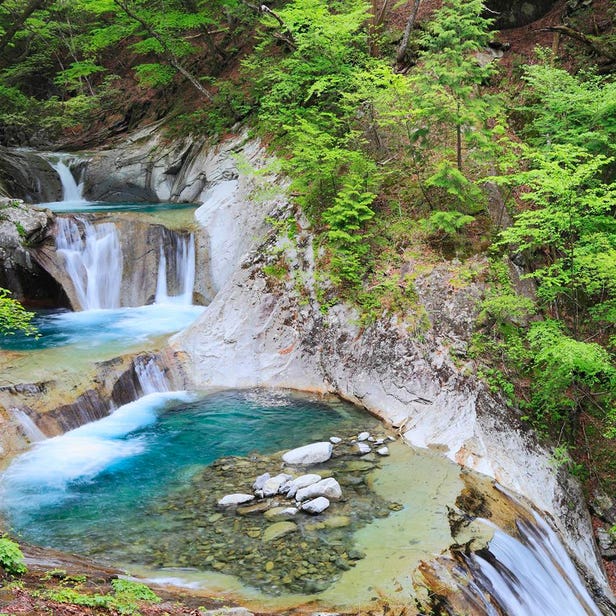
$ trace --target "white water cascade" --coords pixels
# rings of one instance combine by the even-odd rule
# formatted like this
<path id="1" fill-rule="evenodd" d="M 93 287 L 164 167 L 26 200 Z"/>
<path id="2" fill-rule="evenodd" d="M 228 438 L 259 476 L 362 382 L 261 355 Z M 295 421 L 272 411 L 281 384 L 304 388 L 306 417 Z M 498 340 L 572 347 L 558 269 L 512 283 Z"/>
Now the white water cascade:
<path id="1" fill-rule="evenodd" d="M 482 521 L 495 530 L 486 553 L 472 553 L 466 560 L 476 585 L 473 604 L 479 603 L 487 614 L 501 613 L 513 616 L 602 616 L 600 611 L 590 596 L 570 558 L 553 530 L 535 513 L 533 522 L 521 519 L 516 523 L 522 540 L 515 539 L 487 521 Z M 500 611 L 496 612 L 493 606 L 497 606 Z"/>
<path id="2" fill-rule="evenodd" d="M 49 163 L 57 172 L 61 182 L 63 191 L 63 196 L 62 203 L 74 205 L 80 203 L 87 203 L 83 196 L 83 182 L 77 183 L 68 165 L 61 158 L 59 161 Z"/>
<path id="3" fill-rule="evenodd" d="M 169 392 L 169 387 L 168 382 L 164 372 L 152 357 L 144 359 L 138 357 L 135 366 L 135 372 L 140 385 L 145 395 L 156 393 Z"/>
<path id="4" fill-rule="evenodd" d="M 119 307 L 123 264 L 122 252 L 116 226 L 112 223 L 91 224 L 86 219 L 58 217 L 57 222 L 56 249 L 63 256 L 67 273 L 71 279 L 82 310 L 88 310 Z M 77 220 L 82 224 L 84 237 L 81 232 Z"/>
<path id="5" fill-rule="evenodd" d="M 191 306 L 195 280 L 195 246 L 193 233 L 188 236 L 178 236 L 174 234 L 175 251 L 172 258 L 174 267 L 169 271 L 167 258 L 165 252 L 164 245 L 160 245 L 160 251 L 156 292 L 155 297 L 155 303 L 160 304 L 173 303 Z M 169 295 L 168 278 L 175 276 L 174 285 L 179 290 L 179 294 L 173 296 Z"/>

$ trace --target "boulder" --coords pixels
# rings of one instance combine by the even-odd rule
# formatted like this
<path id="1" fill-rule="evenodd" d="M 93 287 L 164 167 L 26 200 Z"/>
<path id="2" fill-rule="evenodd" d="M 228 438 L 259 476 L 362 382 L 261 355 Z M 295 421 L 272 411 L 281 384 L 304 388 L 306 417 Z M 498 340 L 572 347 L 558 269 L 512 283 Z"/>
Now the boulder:
<path id="1" fill-rule="evenodd" d="M 252 501 L 255 497 L 251 494 L 235 493 L 233 494 L 229 494 L 224 496 L 218 501 L 218 505 L 222 507 L 231 507 L 243 504 Z"/>
<path id="2" fill-rule="evenodd" d="M 342 496 L 342 492 L 339 482 L 332 478 L 327 478 L 298 490 L 295 497 L 298 502 L 304 501 L 315 497 L 324 496 L 333 500 L 339 500 Z"/>
<path id="3" fill-rule="evenodd" d="M 282 456 L 283 461 L 289 465 L 304 465 L 304 466 L 322 463 L 330 459 L 333 451 L 333 445 L 329 442 L 317 442 L 294 449 L 287 452 Z"/>
<path id="4" fill-rule="evenodd" d="M 330 501 L 326 498 L 321 496 L 314 499 L 304 502 L 301 507 L 302 511 L 315 515 L 324 512 L 330 505 Z"/>
<path id="5" fill-rule="evenodd" d="M 277 475 L 266 480 L 262 488 L 262 492 L 264 497 L 269 497 L 274 496 L 280 492 L 282 486 L 291 480 L 293 476 L 286 474 L 282 473 Z"/>

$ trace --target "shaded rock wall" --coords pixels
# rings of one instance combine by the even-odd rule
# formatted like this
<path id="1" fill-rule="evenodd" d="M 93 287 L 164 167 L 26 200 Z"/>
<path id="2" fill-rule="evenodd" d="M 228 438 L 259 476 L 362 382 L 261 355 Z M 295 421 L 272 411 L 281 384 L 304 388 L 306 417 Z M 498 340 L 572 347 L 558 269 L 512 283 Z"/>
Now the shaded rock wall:
<path id="1" fill-rule="evenodd" d="M 495 19 L 495 28 L 502 29 L 517 28 L 528 24 L 542 17 L 557 3 L 556 0 L 486 0 L 485 5 L 490 11 L 488 16 Z"/>
<path id="2" fill-rule="evenodd" d="M 36 153 L 22 150 L 16 150 L 0 147 L 0 196 L 16 198 L 32 203 L 59 201 L 62 197 L 62 188 L 60 180 L 56 172 L 45 158 Z"/>

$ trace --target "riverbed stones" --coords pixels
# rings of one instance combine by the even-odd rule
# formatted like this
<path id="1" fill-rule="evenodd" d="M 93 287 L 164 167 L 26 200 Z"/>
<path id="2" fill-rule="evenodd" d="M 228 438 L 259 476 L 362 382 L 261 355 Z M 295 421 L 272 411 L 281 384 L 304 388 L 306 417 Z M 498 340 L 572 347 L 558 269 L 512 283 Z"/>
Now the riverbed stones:
<path id="1" fill-rule="evenodd" d="M 266 480 L 262 487 L 262 491 L 263 497 L 269 497 L 277 495 L 280 491 L 283 485 L 290 481 L 293 478 L 290 474 L 282 473 L 277 475 Z"/>
<path id="2" fill-rule="evenodd" d="M 327 478 L 305 487 L 298 490 L 295 496 L 296 501 L 300 502 L 317 497 L 326 497 L 332 500 L 339 500 L 342 496 L 342 490 L 338 481 L 333 478 Z"/>
<path id="3" fill-rule="evenodd" d="M 238 493 L 228 494 L 224 496 L 218 501 L 218 505 L 222 507 L 234 507 L 251 501 L 255 498 L 253 494 Z"/>
<path id="4" fill-rule="evenodd" d="M 280 507 L 276 507 L 267 510 L 264 514 L 265 519 L 270 520 L 278 519 L 279 520 L 290 519 L 297 515 L 299 510 L 295 507 L 287 507 L 281 506 Z"/>
<path id="5" fill-rule="evenodd" d="M 253 490 L 258 491 L 262 490 L 265 484 L 271 477 L 270 473 L 266 472 L 258 476 L 252 486 Z"/>
<path id="6" fill-rule="evenodd" d="M 298 531 L 298 526 L 294 522 L 288 521 L 280 521 L 268 526 L 265 530 L 262 538 L 264 542 L 268 542 L 276 540 L 283 537 L 287 534 Z"/>
<path id="7" fill-rule="evenodd" d="M 329 439 L 331 443 L 335 445 L 341 443 L 342 441 L 341 437 L 333 436 Z"/>
<path id="8" fill-rule="evenodd" d="M 283 461 L 287 464 L 293 466 L 305 466 L 317 464 L 325 462 L 331 458 L 333 450 L 333 446 L 331 442 L 324 441 L 310 444 L 287 451 L 282 457 Z"/>
<path id="9" fill-rule="evenodd" d="M 381 456 L 389 456 L 390 454 L 389 448 L 387 446 L 383 446 L 376 450 L 376 452 Z"/>
<path id="10" fill-rule="evenodd" d="M 327 497 L 320 496 L 311 500 L 303 502 L 301 506 L 302 511 L 312 514 L 316 515 L 321 513 L 327 509 L 330 505 L 330 501 Z"/>
<path id="11" fill-rule="evenodd" d="M 360 455 L 364 455 L 370 453 L 371 449 L 370 445 L 364 442 L 357 442 L 354 447 L 355 451 Z"/>
<path id="12" fill-rule="evenodd" d="M 368 440 L 370 436 L 370 433 L 366 431 L 359 433 L 358 438 L 357 436 L 357 441 L 360 442 Z"/>

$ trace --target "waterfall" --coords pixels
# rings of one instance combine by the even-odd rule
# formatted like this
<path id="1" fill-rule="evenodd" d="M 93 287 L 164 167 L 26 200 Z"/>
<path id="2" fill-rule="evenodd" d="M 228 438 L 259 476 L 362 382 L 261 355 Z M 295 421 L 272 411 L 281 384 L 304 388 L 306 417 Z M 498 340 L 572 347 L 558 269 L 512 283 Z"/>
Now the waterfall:
<path id="1" fill-rule="evenodd" d="M 14 407 L 11 411 L 15 419 L 19 423 L 28 439 L 32 442 L 38 442 L 46 440 L 46 436 L 38 427 L 30 417 L 22 410 Z"/>
<path id="2" fill-rule="evenodd" d="M 195 252 L 194 235 L 182 236 L 175 233 L 169 233 L 170 243 L 174 249 L 171 259 L 167 259 L 164 242 L 160 247 L 160 251 L 155 299 L 155 303 L 159 304 L 172 303 L 191 305 L 192 301 L 195 278 Z M 169 288 L 168 281 L 171 277 L 172 284 L 178 291 L 178 295 L 169 295 Z M 168 261 L 171 261 L 171 272 L 168 271 Z"/>
<path id="3" fill-rule="evenodd" d="M 56 248 L 58 253 L 63 255 L 67 273 L 71 279 L 82 309 L 87 310 L 107 308 L 116 308 L 120 306 L 120 290 L 122 278 L 123 260 L 118 234 L 115 225 L 111 223 L 90 224 L 87 220 L 79 218 L 57 218 Z M 83 227 L 83 239 L 79 226 L 77 220 Z"/>
<path id="4" fill-rule="evenodd" d="M 483 606 L 487 613 L 493 613 L 493 608 L 487 601 L 490 596 L 492 605 L 496 605 L 502 613 L 520 616 L 601 616 L 599 611 L 581 580 L 571 560 L 553 530 L 536 513 L 533 521 L 521 519 L 516 522 L 521 540 L 515 539 L 487 521 L 483 521 L 494 529 L 494 537 L 490 540 L 488 549 L 465 557 L 477 588 L 474 594 L 475 601 Z"/>
<path id="5" fill-rule="evenodd" d="M 169 392 L 168 382 L 164 372 L 158 365 L 152 357 L 145 359 L 141 358 L 137 358 L 134 365 L 135 372 L 139 383 L 143 391 L 144 395 L 155 393 Z"/>
<path id="6" fill-rule="evenodd" d="M 63 202 L 78 203 L 86 203 L 82 193 L 83 189 L 83 182 L 77 183 L 69 167 L 62 159 L 55 162 L 50 163 L 58 174 L 62 185 L 63 195 Z"/>

